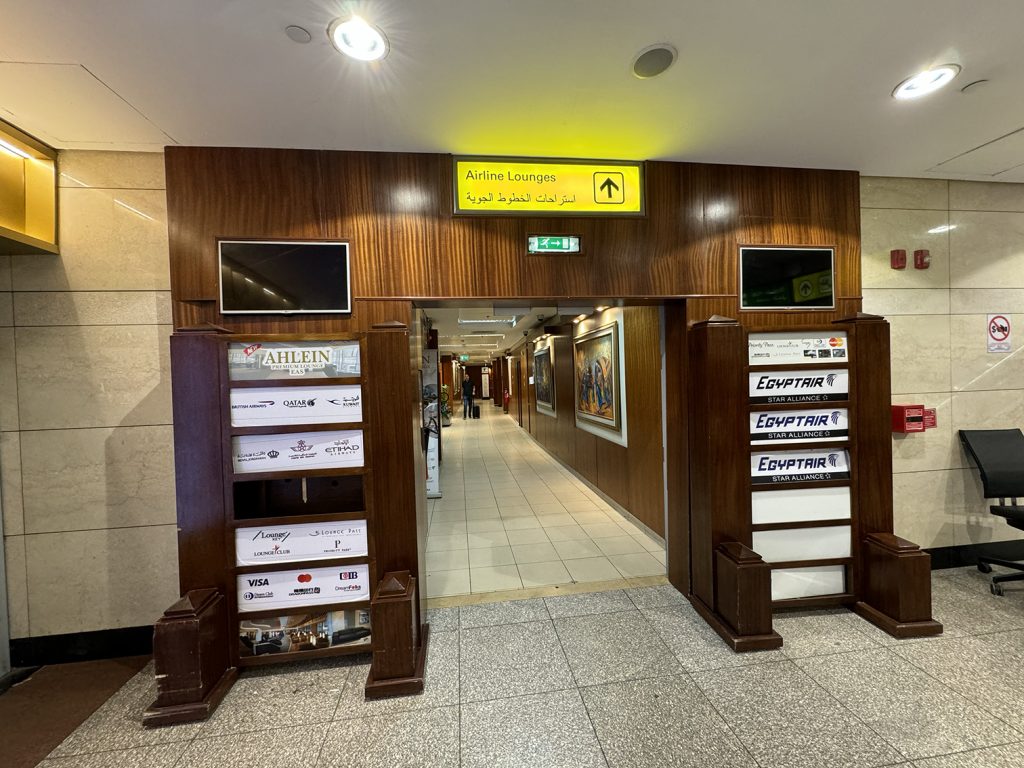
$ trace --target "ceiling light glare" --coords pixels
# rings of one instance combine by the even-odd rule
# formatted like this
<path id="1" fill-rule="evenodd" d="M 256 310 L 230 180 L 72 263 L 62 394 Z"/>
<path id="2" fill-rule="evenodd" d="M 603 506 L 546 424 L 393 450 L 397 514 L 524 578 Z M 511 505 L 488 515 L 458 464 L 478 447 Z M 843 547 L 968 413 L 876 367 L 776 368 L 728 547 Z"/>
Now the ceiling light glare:
<path id="1" fill-rule="evenodd" d="M 948 224 L 944 225 L 941 225 L 928 230 L 928 234 L 939 234 L 948 232 L 957 228 L 957 224 Z"/>
<path id="2" fill-rule="evenodd" d="M 898 100 L 908 100 L 918 98 L 934 92 L 951 82 L 961 71 L 960 66 L 955 64 L 945 64 L 921 72 L 903 81 L 894 89 L 892 96 Z"/>
<path id="3" fill-rule="evenodd" d="M 1 139 L 0 140 L 0 149 L 8 153 L 23 159 L 32 159 L 31 155 L 25 152 L 13 144 Z"/>
<path id="4" fill-rule="evenodd" d="M 338 51 L 352 58 L 363 61 L 375 61 L 383 59 L 389 53 L 389 45 L 386 37 L 378 27 L 370 24 L 359 16 L 354 15 L 347 19 L 335 19 L 328 28 L 328 34 L 332 43 Z"/>

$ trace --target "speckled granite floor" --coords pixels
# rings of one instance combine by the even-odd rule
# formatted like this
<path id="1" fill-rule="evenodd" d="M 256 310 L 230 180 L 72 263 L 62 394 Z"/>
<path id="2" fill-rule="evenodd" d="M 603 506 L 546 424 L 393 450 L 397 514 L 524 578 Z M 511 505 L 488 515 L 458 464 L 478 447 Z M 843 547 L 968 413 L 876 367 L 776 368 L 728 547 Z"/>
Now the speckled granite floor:
<path id="1" fill-rule="evenodd" d="M 740 655 L 731 653 L 671 587 L 659 586 L 433 609 L 427 691 L 421 696 L 366 703 L 361 696 L 369 661 L 364 657 L 246 672 L 211 719 L 201 724 L 142 730 L 139 714 L 155 695 L 151 666 L 135 677 L 39 765 L 45 768 L 280 768 L 285 765 L 324 768 L 636 768 L 668 766 L 806 768 L 901 765 L 923 768 L 1021 768 L 1024 764 L 1024 588 L 1012 584 L 1003 599 L 991 596 L 984 577 L 968 569 L 933 574 L 935 616 L 946 625 L 943 637 L 897 642 L 852 614 L 837 610 L 777 616 L 775 625 L 786 641 L 782 650 Z"/>

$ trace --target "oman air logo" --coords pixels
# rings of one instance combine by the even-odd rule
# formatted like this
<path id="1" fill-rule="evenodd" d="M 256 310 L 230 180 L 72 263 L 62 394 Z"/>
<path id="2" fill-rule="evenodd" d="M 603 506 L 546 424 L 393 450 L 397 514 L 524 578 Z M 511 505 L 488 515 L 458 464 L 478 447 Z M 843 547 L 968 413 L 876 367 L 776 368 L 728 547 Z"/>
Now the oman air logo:
<path id="1" fill-rule="evenodd" d="M 837 378 L 837 374 L 831 373 L 826 375 L 826 381 L 829 386 L 832 386 L 835 382 Z"/>
<path id="2" fill-rule="evenodd" d="M 840 411 L 832 411 L 830 418 L 833 425 L 838 425 L 840 417 Z"/>
<path id="3" fill-rule="evenodd" d="M 838 454 L 829 454 L 828 458 L 828 462 L 831 467 L 837 467 L 838 463 Z"/>

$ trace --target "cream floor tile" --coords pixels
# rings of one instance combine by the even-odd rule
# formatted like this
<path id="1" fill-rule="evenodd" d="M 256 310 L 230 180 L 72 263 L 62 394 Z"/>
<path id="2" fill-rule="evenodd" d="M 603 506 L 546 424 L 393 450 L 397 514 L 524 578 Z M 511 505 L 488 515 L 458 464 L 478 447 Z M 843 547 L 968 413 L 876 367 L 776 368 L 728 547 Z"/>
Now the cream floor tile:
<path id="1" fill-rule="evenodd" d="M 585 524 L 581 526 L 588 536 L 595 539 L 601 538 L 618 537 L 624 535 L 624 530 L 618 524 L 612 523 L 599 523 L 597 524 Z"/>
<path id="2" fill-rule="evenodd" d="M 500 519 L 500 515 L 497 508 L 489 508 L 485 509 L 471 509 L 466 511 L 466 520 Z"/>
<path id="3" fill-rule="evenodd" d="M 530 544 L 548 542 L 549 538 L 545 529 L 538 527 L 519 530 L 507 530 L 506 535 L 511 545 Z"/>
<path id="4" fill-rule="evenodd" d="M 499 546 L 491 548 L 483 548 L 471 549 L 467 551 L 470 568 L 476 568 L 488 566 L 514 565 L 515 561 L 511 546 Z"/>
<path id="5" fill-rule="evenodd" d="M 614 522 L 614 519 L 604 512 L 599 511 L 595 508 L 588 511 L 580 512 L 569 512 L 573 519 L 579 524 L 604 524 Z"/>
<path id="6" fill-rule="evenodd" d="M 528 506 L 515 506 L 517 507 L 500 508 L 500 517 L 504 519 L 519 517 L 535 517 L 533 510 Z"/>
<path id="7" fill-rule="evenodd" d="M 467 532 L 467 522 L 435 522 L 431 523 L 428 529 L 428 536 L 451 535 L 463 534 Z"/>
<path id="8" fill-rule="evenodd" d="M 523 585 L 517 569 L 515 565 L 470 567 L 470 579 L 473 592 L 489 592 L 516 589 L 521 589 Z"/>
<path id="9" fill-rule="evenodd" d="M 428 536 L 427 541 L 427 552 L 438 551 L 468 549 L 467 534 L 451 534 L 453 535 Z"/>
<path id="10" fill-rule="evenodd" d="M 551 515 L 537 516 L 541 526 L 545 528 L 563 527 L 572 525 L 577 522 L 568 514 L 553 514 Z"/>
<path id="11" fill-rule="evenodd" d="M 572 525 L 544 528 L 548 538 L 552 541 L 560 541 L 569 540 L 588 539 L 589 537 L 586 531 L 578 525 Z"/>
<path id="12" fill-rule="evenodd" d="M 484 533 L 505 530 L 501 518 L 489 518 L 480 520 L 469 520 L 466 524 L 466 531 L 470 534 Z"/>
<path id="13" fill-rule="evenodd" d="M 504 529 L 507 531 L 535 529 L 541 528 L 540 522 L 535 516 L 521 516 L 523 517 L 504 518 L 502 521 Z"/>
<path id="14" fill-rule="evenodd" d="M 641 553 L 646 551 L 644 547 L 634 537 L 627 535 L 622 536 L 599 538 L 594 542 L 604 555 L 608 556 Z"/>
<path id="15" fill-rule="evenodd" d="M 434 572 L 427 571 L 427 598 L 433 598 L 470 593 L 470 570 L 468 569 Z"/>
<path id="16" fill-rule="evenodd" d="M 541 562 L 558 560 L 559 556 L 551 543 L 538 542 L 538 543 L 529 544 L 513 545 L 512 549 L 517 563 L 524 563 Z"/>
<path id="17" fill-rule="evenodd" d="M 604 554 L 595 542 L 589 539 L 580 539 L 576 540 L 565 540 L 551 543 L 561 559 L 564 560 L 594 557 L 599 557 Z"/>
<path id="18" fill-rule="evenodd" d="M 474 533 L 468 533 L 468 545 L 470 549 L 488 548 L 492 547 L 508 545 L 508 541 L 505 531 L 503 529 L 495 531 Z"/>
<path id="19" fill-rule="evenodd" d="M 605 557 L 582 558 L 562 561 L 575 582 L 605 581 L 623 578 L 621 572 Z"/>
<path id="20" fill-rule="evenodd" d="M 432 522 L 464 522 L 466 519 L 466 515 L 465 511 L 460 509 L 461 510 L 437 510 L 433 513 Z"/>
<path id="21" fill-rule="evenodd" d="M 653 539 L 646 535 L 642 534 L 632 537 L 637 540 L 646 551 L 653 553 L 663 553 L 665 550 L 665 545 L 662 543 Z"/>
<path id="22" fill-rule="evenodd" d="M 565 565 L 562 561 L 549 561 L 551 562 L 523 563 L 517 564 L 522 583 L 524 588 L 569 583 L 573 580 Z"/>
<path id="23" fill-rule="evenodd" d="M 624 577 L 628 578 L 659 575 L 663 575 L 665 571 L 664 565 L 649 553 L 626 554 L 609 556 L 610 561 Z"/>
<path id="24" fill-rule="evenodd" d="M 426 552 L 426 563 L 428 573 L 435 572 L 465 569 L 470 567 L 469 550 L 452 550 L 432 551 Z"/>

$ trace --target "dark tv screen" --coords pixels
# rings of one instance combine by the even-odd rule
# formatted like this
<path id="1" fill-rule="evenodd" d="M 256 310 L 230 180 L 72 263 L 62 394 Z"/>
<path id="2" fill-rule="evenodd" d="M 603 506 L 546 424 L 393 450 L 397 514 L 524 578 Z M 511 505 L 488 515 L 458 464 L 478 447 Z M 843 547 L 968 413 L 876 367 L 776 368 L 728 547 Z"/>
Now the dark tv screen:
<path id="1" fill-rule="evenodd" d="M 348 244 L 341 242 L 280 241 L 243 241 L 221 240 L 219 246 L 221 301 L 221 313 L 349 313 L 351 309 Z"/>
<path id="2" fill-rule="evenodd" d="M 833 284 L 834 252 L 831 248 L 755 247 L 740 247 L 740 284 L 742 309 L 797 309 L 834 308 Z"/>

